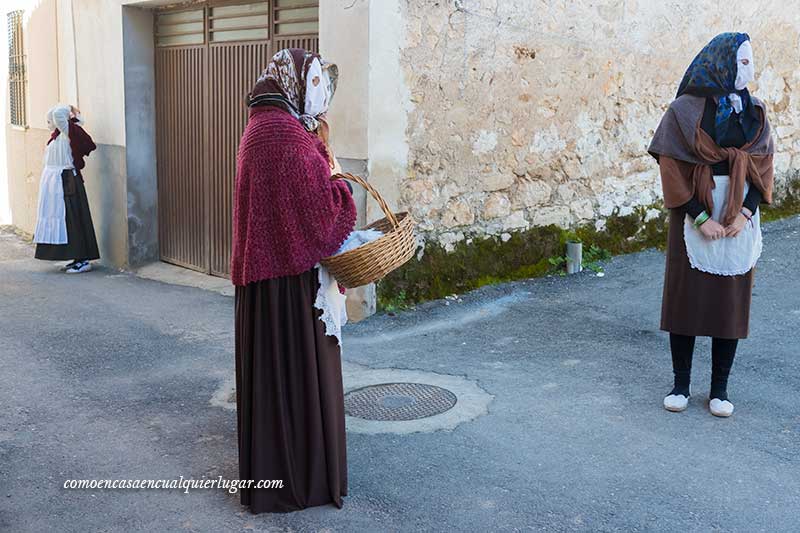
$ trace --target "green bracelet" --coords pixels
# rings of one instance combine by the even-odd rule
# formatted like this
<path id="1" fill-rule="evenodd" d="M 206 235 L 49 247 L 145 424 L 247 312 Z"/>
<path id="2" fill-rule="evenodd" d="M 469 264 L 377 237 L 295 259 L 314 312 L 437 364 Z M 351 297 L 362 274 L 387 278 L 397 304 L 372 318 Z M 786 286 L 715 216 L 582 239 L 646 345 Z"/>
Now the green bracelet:
<path id="1" fill-rule="evenodd" d="M 694 228 L 698 228 L 712 217 L 706 212 L 704 210 L 695 220 L 693 224 Z"/>

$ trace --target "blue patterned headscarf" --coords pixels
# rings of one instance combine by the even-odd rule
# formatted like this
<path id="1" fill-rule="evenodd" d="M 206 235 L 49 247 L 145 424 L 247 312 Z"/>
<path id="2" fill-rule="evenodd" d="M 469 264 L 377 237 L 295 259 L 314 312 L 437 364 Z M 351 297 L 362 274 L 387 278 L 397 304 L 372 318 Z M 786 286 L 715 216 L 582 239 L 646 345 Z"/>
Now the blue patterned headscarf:
<path id="1" fill-rule="evenodd" d="M 750 140 L 757 134 L 760 124 L 747 88 L 736 90 L 735 85 L 737 74 L 737 52 L 742 43 L 751 39 L 746 33 L 727 32 L 717 35 L 702 49 L 689 66 L 680 84 L 676 97 L 686 94 L 709 97 L 714 96 L 718 97 L 718 104 L 715 122 L 717 143 L 726 135 L 734 110 L 729 97 L 731 93 L 738 94 L 742 102 L 742 110 L 738 118 L 742 125 L 746 139 Z"/>

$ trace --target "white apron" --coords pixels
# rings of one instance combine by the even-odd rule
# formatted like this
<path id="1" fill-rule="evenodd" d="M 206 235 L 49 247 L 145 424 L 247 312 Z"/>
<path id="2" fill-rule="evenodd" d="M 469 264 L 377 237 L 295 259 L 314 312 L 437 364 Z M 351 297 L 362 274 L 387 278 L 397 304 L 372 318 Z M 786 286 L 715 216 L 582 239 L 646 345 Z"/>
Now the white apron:
<path id="1" fill-rule="evenodd" d="M 35 243 L 50 244 L 64 244 L 68 243 L 66 224 L 66 211 L 63 191 L 62 176 L 63 166 L 48 166 L 44 167 L 41 175 L 38 204 L 37 222 L 33 239 Z"/>
<path id="2" fill-rule="evenodd" d="M 51 109 L 48 113 L 48 123 L 52 130 L 57 129 L 60 133 L 56 138 L 48 143 L 45 148 L 42 174 L 40 180 L 37 218 L 37 222 L 34 234 L 34 242 L 44 244 L 68 244 L 68 238 L 66 224 L 66 210 L 63 191 L 62 174 L 63 170 L 70 169 L 74 173 L 74 165 L 68 131 L 70 108 L 64 105 L 60 105 Z"/>
<path id="3" fill-rule="evenodd" d="M 724 276 L 733 276 L 747 273 L 754 267 L 762 252 L 762 235 L 760 225 L 760 210 L 757 209 L 752 218 L 752 224 L 748 221 L 740 233 L 735 237 L 726 237 L 716 240 L 706 239 L 699 230 L 693 226 L 693 220 L 687 213 L 684 223 L 684 238 L 691 267 L 707 273 Z M 714 207 L 710 218 L 721 223 L 730 182 L 729 176 L 713 176 L 715 186 L 712 192 Z M 744 196 L 748 192 L 750 184 L 745 182 Z"/>

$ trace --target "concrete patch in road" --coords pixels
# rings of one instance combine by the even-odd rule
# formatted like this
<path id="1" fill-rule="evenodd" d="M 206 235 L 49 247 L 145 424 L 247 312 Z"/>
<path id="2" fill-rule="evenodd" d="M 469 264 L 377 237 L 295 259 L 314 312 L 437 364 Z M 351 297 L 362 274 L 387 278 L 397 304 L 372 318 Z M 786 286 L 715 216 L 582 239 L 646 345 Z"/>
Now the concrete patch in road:
<path id="1" fill-rule="evenodd" d="M 494 397 L 480 387 L 477 383 L 462 376 L 449 375 L 432 372 L 391 368 L 374 368 L 350 362 L 342 361 L 342 368 L 345 393 L 368 386 L 389 383 L 418 383 L 432 385 L 446 389 L 454 394 L 457 399 L 456 404 L 445 412 L 424 418 L 404 421 L 387 421 L 369 420 L 347 416 L 346 423 L 348 432 L 371 434 L 389 433 L 406 434 L 444 430 L 453 430 L 459 425 L 488 413 L 488 407 Z M 210 405 L 228 410 L 235 410 L 235 380 L 231 378 L 223 381 L 210 399 Z"/>
<path id="2" fill-rule="evenodd" d="M 346 416 L 347 431 L 356 433 L 377 434 L 385 433 L 404 434 L 454 429 L 461 424 L 488 413 L 488 407 L 494 397 L 481 388 L 477 383 L 462 376 L 449 375 L 432 372 L 391 368 L 372 368 L 343 360 L 343 373 L 345 393 L 368 386 L 386 383 L 419 383 L 437 386 L 448 390 L 457 396 L 457 402 L 452 408 L 442 413 L 421 419 L 402 421 L 387 421 L 369 420 Z"/>
<path id="3" fill-rule="evenodd" d="M 212 406 L 228 410 L 235 411 L 236 409 L 236 403 L 235 378 L 231 376 L 231 378 L 224 380 L 212 396 L 209 402 Z"/>

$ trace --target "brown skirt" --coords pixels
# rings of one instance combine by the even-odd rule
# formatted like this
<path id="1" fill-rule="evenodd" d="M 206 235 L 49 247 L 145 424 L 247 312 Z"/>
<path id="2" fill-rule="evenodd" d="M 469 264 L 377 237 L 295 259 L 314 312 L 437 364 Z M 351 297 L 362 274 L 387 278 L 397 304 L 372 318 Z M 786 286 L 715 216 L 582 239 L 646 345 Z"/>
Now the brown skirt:
<path id="1" fill-rule="evenodd" d="M 347 488 L 345 421 L 340 351 L 336 338 L 325 334 L 324 325 L 319 319 L 321 312 L 313 307 L 319 285 L 316 268 L 302 274 L 260 281 L 235 289 L 236 369 L 237 412 L 240 480 L 283 480 L 283 488 L 242 489 L 240 502 L 254 512 L 286 512 L 332 503 L 341 509 Z"/>
<path id="2" fill-rule="evenodd" d="M 673 333 L 691 336 L 705 336 L 730 339 L 740 339 L 748 337 L 750 307 L 755 268 L 745 274 L 736 276 L 722 276 L 706 273 L 691 267 L 687 254 L 684 239 L 684 213 L 679 209 L 672 209 L 670 213 L 665 278 L 662 303 L 661 329 Z"/>

